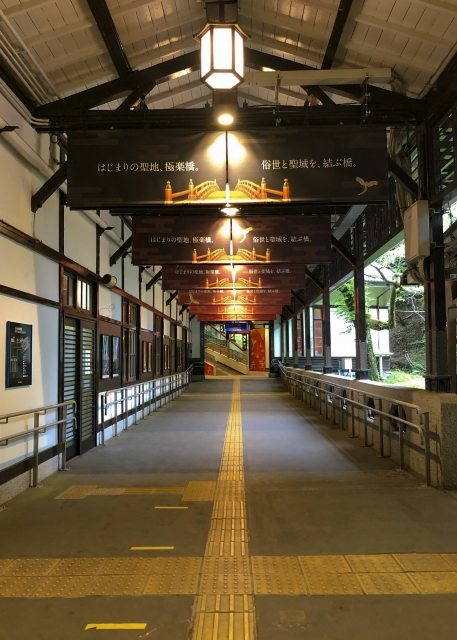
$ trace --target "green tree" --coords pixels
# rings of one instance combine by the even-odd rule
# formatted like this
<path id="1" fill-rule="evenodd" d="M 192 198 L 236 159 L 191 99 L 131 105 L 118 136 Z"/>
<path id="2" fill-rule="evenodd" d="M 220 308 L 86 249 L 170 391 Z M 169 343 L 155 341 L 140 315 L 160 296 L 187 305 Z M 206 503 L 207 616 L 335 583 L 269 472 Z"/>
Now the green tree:
<path id="1" fill-rule="evenodd" d="M 371 337 L 370 329 L 376 330 L 395 329 L 397 322 L 397 301 L 402 300 L 407 301 L 412 314 L 423 314 L 423 287 L 416 287 L 413 292 L 401 284 L 402 275 L 406 270 L 407 266 L 404 257 L 404 244 L 402 243 L 386 253 L 370 265 L 376 272 L 376 277 L 366 275 L 366 309 L 370 308 L 370 301 L 367 289 L 369 284 L 381 280 L 390 288 L 389 313 L 387 321 L 379 320 L 372 317 L 367 310 L 366 316 L 367 332 L 367 355 L 369 374 L 370 379 L 379 381 L 380 379 Z M 336 304 L 336 314 L 344 319 L 349 331 L 355 326 L 354 295 L 354 282 L 352 280 L 339 287 L 340 297 Z M 410 363 L 413 370 L 418 372 L 421 368 L 420 348 L 417 354 L 419 362 L 415 364 L 413 358 L 406 353 L 406 360 Z"/>

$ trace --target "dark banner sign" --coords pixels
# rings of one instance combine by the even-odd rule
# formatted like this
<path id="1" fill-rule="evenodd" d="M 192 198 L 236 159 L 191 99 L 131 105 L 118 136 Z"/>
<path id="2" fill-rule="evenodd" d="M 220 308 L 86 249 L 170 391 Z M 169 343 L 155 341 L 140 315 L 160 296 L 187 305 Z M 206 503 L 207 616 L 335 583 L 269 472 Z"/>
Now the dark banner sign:
<path id="1" fill-rule="evenodd" d="M 68 206 L 83 208 L 117 208 L 165 205 L 174 206 L 212 205 L 226 202 L 226 145 L 228 145 L 228 169 L 230 200 L 234 203 L 345 202 L 350 203 L 384 201 L 388 199 L 387 145 L 385 127 L 339 126 L 293 129 L 271 128 L 246 132 L 187 132 L 183 130 L 123 130 L 69 132 L 68 137 Z"/>
<path id="2" fill-rule="evenodd" d="M 243 314 L 238 315 L 234 314 L 230 315 L 231 314 L 221 315 L 213 314 L 209 315 L 203 314 L 198 314 L 198 322 L 211 322 L 218 323 L 228 321 L 240 320 L 253 321 L 265 321 L 274 320 L 277 316 L 274 314 L 260 314 Z"/>
<path id="3" fill-rule="evenodd" d="M 162 288 L 169 291 L 185 289 L 239 289 L 268 288 L 288 290 L 295 288 L 302 288 L 305 283 L 306 266 L 302 265 L 234 265 L 215 265 L 211 267 L 204 265 L 179 265 L 174 267 L 165 265 L 162 269 Z"/>
<path id="4" fill-rule="evenodd" d="M 236 291 L 221 289 L 200 289 L 196 290 L 183 290 L 178 292 L 178 305 L 200 305 L 205 306 L 212 305 L 229 304 L 235 301 L 242 304 L 249 304 L 257 307 L 262 306 L 279 305 L 281 306 L 290 304 L 291 300 L 291 296 L 290 291 L 285 291 L 277 289 L 256 289 L 236 290 Z"/>
<path id="5" fill-rule="evenodd" d="M 233 260 L 237 262 L 276 263 L 298 263 L 305 264 L 328 263 L 331 259 L 331 228 L 329 215 L 279 216 L 272 215 L 214 219 L 207 216 L 161 216 L 133 217 L 132 240 L 132 264 L 145 265 L 223 263 L 230 262 L 231 256 L 230 238 L 232 237 L 232 246 Z"/>
<path id="6" fill-rule="evenodd" d="M 21 323 L 11 322 L 7 322 L 6 351 L 6 388 L 22 386 L 28 386 L 32 384 L 32 325 Z"/>
<path id="7" fill-rule="evenodd" d="M 236 304 L 238 305 L 204 306 L 189 306 L 189 314 L 208 315 L 227 315 L 234 314 L 239 315 L 274 314 L 274 316 L 282 312 L 282 305 L 275 306 L 275 305 L 260 307 L 256 307 L 252 305 L 248 305 Z"/>

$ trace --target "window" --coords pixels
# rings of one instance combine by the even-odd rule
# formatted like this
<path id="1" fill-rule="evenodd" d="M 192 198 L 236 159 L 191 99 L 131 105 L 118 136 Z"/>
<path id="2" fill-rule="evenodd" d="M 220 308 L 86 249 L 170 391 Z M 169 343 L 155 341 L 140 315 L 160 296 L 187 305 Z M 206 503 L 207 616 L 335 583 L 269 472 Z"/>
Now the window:
<path id="1" fill-rule="evenodd" d="M 123 381 L 131 381 L 137 379 L 138 375 L 138 332 L 137 327 L 138 313 L 138 309 L 136 305 L 125 299 L 123 305 L 123 322 L 124 326 L 123 333 Z"/>
<path id="2" fill-rule="evenodd" d="M 322 308 L 313 307 L 313 322 L 314 352 L 314 356 L 323 356 L 323 337 L 322 314 Z"/>
<path id="3" fill-rule="evenodd" d="M 173 323 L 171 323 L 170 328 L 170 339 L 171 343 L 170 352 L 170 366 L 172 372 L 176 372 L 177 368 L 176 361 L 176 354 L 177 342 L 176 338 L 177 334 L 177 326 Z"/>
<path id="4" fill-rule="evenodd" d="M 76 275 L 66 272 L 65 271 L 63 282 L 63 304 L 67 306 L 85 310 L 86 311 L 93 311 L 93 306 L 92 298 L 93 296 L 93 288 L 91 283 Z"/>
<path id="5" fill-rule="evenodd" d="M 75 277 L 68 273 L 64 273 L 63 292 L 63 304 L 67 306 L 75 306 L 74 301 L 75 281 Z"/>
<path id="6" fill-rule="evenodd" d="M 152 372 L 153 358 L 153 346 L 152 342 L 142 341 L 142 372 L 147 373 Z"/>
<path id="7" fill-rule="evenodd" d="M 176 352 L 176 357 L 177 363 L 176 361 L 177 370 L 181 368 L 182 368 L 182 347 L 180 346 L 178 346 Z"/>
<path id="8" fill-rule="evenodd" d="M 102 335 L 101 338 L 101 378 L 107 378 L 111 377 L 111 343 L 110 336 Z"/>
<path id="9" fill-rule="evenodd" d="M 155 314 L 154 321 L 154 332 L 155 364 L 155 368 L 154 375 L 159 377 L 162 373 L 162 350 L 163 322 L 163 318 Z"/>
<path id="10" fill-rule="evenodd" d="M 170 347 L 167 343 L 167 345 L 164 345 L 164 358 L 163 367 L 164 371 L 169 371 L 170 367 Z"/>
<path id="11" fill-rule="evenodd" d="M 120 338 L 113 335 L 112 340 L 112 377 L 118 377 L 120 374 Z"/>

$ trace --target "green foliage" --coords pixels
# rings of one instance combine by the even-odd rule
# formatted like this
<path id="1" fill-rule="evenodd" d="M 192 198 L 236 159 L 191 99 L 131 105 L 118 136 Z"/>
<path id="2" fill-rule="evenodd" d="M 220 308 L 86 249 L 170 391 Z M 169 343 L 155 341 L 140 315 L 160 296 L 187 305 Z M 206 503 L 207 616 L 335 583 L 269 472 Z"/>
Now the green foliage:
<path id="1" fill-rule="evenodd" d="M 400 370 L 395 370 L 397 371 L 392 371 L 390 375 L 386 378 L 382 380 L 388 384 L 393 384 L 406 386 L 416 388 L 425 388 L 425 382 L 424 378 L 417 374 Z"/>

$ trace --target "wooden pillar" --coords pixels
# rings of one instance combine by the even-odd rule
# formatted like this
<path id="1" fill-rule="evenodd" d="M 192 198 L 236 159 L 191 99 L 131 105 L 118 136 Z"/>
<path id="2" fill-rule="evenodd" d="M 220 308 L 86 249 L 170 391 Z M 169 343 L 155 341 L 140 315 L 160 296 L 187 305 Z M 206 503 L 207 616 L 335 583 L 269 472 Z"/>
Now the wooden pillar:
<path id="1" fill-rule="evenodd" d="M 424 285 L 425 301 L 426 345 L 426 370 L 425 381 L 427 390 L 437 392 L 450 392 L 450 384 L 451 378 L 449 374 L 447 346 L 447 322 L 445 272 L 445 263 L 443 233 L 443 215 L 441 210 L 430 210 L 429 222 L 431 247 L 430 256 L 426 262 L 426 272 L 428 276 Z"/>
<path id="2" fill-rule="evenodd" d="M 289 336 L 289 322 L 290 321 L 286 320 L 285 325 L 285 362 L 288 366 L 289 362 L 289 347 L 290 343 Z"/>
<path id="3" fill-rule="evenodd" d="M 294 367 L 298 369 L 298 318 L 295 314 L 292 319 L 292 335 L 293 355 L 293 359 Z"/>
<path id="4" fill-rule="evenodd" d="M 354 270 L 354 302 L 355 324 L 356 360 L 356 379 L 368 379 L 367 339 L 366 312 L 364 273 L 364 264 L 360 263 Z"/>
<path id="5" fill-rule="evenodd" d="M 322 317 L 323 348 L 323 355 L 324 359 L 323 368 L 323 373 L 332 373 L 333 369 L 332 367 L 331 350 L 331 332 L 330 309 L 330 293 L 328 285 L 328 267 L 325 267 L 325 276 L 324 280 L 325 288 L 322 294 L 323 298 Z"/>
<path id="6" fill-rule="evenodd" d="M 306 307 L 303 312 L 304 318 L 304 331 L 305 353 L 306 358 L 305 363 L 305 370 L 312 370 L 311 347 L 311 330 L 310 311 L 310 307 Z"/>

